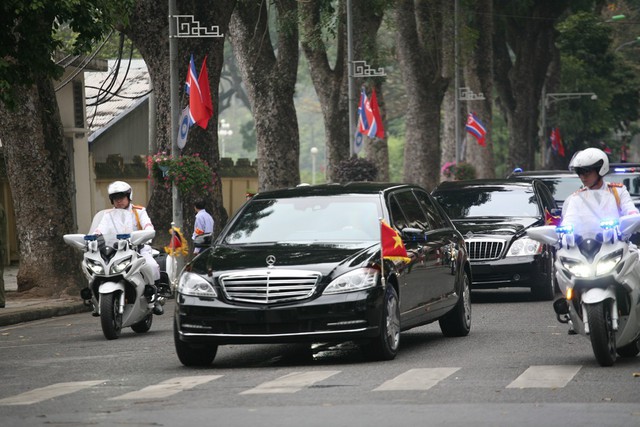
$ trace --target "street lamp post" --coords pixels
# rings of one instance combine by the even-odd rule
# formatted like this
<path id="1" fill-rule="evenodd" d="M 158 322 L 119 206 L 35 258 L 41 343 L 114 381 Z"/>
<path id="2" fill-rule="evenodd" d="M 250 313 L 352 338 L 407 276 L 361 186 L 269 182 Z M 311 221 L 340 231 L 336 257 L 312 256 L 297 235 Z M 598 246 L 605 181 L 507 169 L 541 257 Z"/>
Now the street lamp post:
<path id="1" fill-rule="evenodd" d="M 593 92 L 556 93 L 543 93 L 541 100 L 541 124 L 539 132 L 540 142 L 541 147 L 540 152 L 541 156 L 540 160 L 540 164 L 543 168 L 545 164 L 546 132 L 546 111 L 554 103 L 566 100 L 575 99 L 589 95 L 591 100 L 596 100 L 598 99 L 597 95 Z"/>
<path id="2" fill-rule="evenodd" d="M 311 147 L 310 151 L 312 158 L 312 185 L 316 185 L 316 157 L 318 153 L 318 149 L 315 147 Z"/>

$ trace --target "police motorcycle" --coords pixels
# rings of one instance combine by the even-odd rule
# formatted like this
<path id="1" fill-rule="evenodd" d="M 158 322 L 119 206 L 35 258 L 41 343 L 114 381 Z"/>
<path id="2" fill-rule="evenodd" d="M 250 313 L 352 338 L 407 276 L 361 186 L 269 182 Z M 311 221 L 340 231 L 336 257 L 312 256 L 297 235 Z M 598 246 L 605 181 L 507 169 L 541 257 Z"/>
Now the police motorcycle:
<path id="1" fill-rule="evenodd" d="M 68 234 L 63 236 L 64 242 L 83 252 L 82 269 L 88 281 L 88 286 L 81 290 L 80 294 L 86 305 L 93 307 L 93 316 L 100 317 L 102 330 L 106 339 L 110 340 L 119 338 L 122 328 L 130 327 L 134 332 L 144 333 L 150 330 L 154 314 L 162 314 L 167 293 L 160 293 L 154 283 L 152 267 L 147 264 L 144 257 L 138 252 L 138 248 L 155 237 L 155 230 L 144 230 L 112 236 L 92 234 L 105 212 L 110 211 L 112 215 L 126 215 L 123 210 L 107 209 L 99 212 L 94 217 L 89 234 Z M 162 288 L 169 288 L 167 283 Z"/>
<path id="2" fill-rule="evenodd" d="M 640 214 L 632 214 L 613 220 L 601 220 L 599 230 L 575 232 L 574 226 L 570 224 L 559 226 L 548 225 L 529 229 L 527 234 L 533 239 L 557 248 L 555 264 L 556 278 L 562 294 L 553 304 L 558 321 L 570 324 L 570 331 L 589 337 L 596 360 L 602 366 L 613 366 L 618 355 L 622 357 L 635 357 L 640 351 L 640 268 L 638 247 L 628 241 L 632 234 L 640 230 Z"/>

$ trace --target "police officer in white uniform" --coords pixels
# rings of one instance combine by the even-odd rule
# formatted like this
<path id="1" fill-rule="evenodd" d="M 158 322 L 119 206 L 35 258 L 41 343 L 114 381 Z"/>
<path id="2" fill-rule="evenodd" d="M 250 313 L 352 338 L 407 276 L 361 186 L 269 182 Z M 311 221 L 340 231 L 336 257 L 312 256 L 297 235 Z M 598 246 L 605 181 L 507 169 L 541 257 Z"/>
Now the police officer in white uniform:
<path id="1" fill-rule="evenodd" d="M 603 178 L 609 171 L 609 161 L 607 155 L 602 150 L 595 148 L 588 148 L 575 154 L 569 164 L 569 170 L 576 172 L 584 186 L 568 197 L 563 204 L 562 224 L 572 224 L 576 233 L 581 234 L 599 229 L 602 220 L 619 218 L 621 216 L 638 213 L 629 193 L 623 183 L 608 183 Z"/>
<path id="2" fill-rule="evenodd" d="M 155 230 L 145 208 L 141 206 L 132 204 L 132 189 L 130 185 L 123 181 L 115 181 L 109 185 L 108 190 L 109 198 L 114 208 L 104 214 L 94 233 L 104 235 L 106 244 L 112 244 L 115 239 L 115 234 L 124 234 L 139 230 Z M 139 251 L 140 255 L 144 257 L 147 264 L 152 267 L 154 281 L 157 283 L 160 278 L 160 268 L 153 256 L 151 247 L 146 243 Z M 160 304 L 156 304 L 154 311 L 155 314 L 162 314 L 163 309 Z M 129 215 L 115 215 L 115 211 L 120 209 L 128 211 Z"/>

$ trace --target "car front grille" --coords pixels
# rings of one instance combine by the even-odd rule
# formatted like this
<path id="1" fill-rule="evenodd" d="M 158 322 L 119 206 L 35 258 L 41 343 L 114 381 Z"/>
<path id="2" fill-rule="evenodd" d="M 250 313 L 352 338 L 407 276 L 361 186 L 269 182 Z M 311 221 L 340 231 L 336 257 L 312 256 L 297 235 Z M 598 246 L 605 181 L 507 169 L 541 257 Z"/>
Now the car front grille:
<path id="1" fill-rule="evenodd" d="M 500 258 L 503 252 L 505 244 L 505 241 L 497 239 L 466 239 L 466 245 L 468 252 L 469 259 L 473 261 L 482 261 L 495 260 Z"/>
<path id="2" fill-rule="evenodd" d="M 321 277 L 320 273 L 301 270 L 284 270 L 262 269 L 220 275 L 219 280 L 226 298 L 231 301 L 265 304 L 293 301 L 307 298 L 311 296 L 315 290 L 317 284 Z"/>

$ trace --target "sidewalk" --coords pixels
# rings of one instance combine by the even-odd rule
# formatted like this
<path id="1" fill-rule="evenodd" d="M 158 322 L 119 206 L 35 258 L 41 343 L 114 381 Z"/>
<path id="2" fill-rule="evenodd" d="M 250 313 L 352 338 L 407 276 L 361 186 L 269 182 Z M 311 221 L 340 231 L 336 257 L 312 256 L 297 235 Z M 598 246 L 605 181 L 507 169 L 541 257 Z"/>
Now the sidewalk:
<path id="1" fill-rule="evenodd" d="M 0 308 L 0 327 L 24 322 L 89 311 L 89 308 L 85 306 L 79 296 L 75 297 L 54 298 L 36 297 L 29 297 L 25 295 L 19 295 L 17 292 L 17 282 L 16 278 L 18 271 L 18 265 L 13 265 L 5 267 L 4 274 L 6 303 L 5 308 Z"/>

